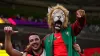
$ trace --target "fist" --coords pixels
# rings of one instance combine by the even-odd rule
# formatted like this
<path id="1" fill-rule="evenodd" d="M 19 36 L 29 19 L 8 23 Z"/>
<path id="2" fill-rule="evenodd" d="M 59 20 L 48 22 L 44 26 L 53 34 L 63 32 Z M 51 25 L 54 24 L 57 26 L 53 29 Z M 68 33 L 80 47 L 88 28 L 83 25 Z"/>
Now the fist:
<path id="1" fill-rule="evenodd" d="M 85 10 L 81 9 L 80 9 L 76 11 L 76 16 L 80 18 L 81 17 L 85 16 Z"/>
<path id="2" fill-rule="evenodd" d="M 5 29 L 4 30 L 5 34 L 12 34 L 13 30 L 12 27 L 8 26 L 3 28 Z"/>
<path id="3" fill-rule="evenodd" d="M 81 52 L 81 49 L 79 45 L 77 44 L 75 44 L 73 45 L 75 50 L 79 52 Z"/>

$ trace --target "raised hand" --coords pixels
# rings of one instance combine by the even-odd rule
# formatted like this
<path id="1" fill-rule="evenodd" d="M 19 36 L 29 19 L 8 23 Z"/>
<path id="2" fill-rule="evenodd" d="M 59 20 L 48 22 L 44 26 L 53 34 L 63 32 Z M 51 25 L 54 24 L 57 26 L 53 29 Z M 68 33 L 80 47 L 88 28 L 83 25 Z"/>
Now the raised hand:
<path id="1" fill-rule="evenodd" d="M 85 16 L 85 10 L 81 9 L 80 9 L 76 11 L 76 16 L 80 18 L 84 16 Z"/>
<path id="2" fill-rule="evenodd" d="M 19 31 L 14 31 L 12 27 L 8 26 L 6 26 L 5 28 L 4 26 L 4 31 L 6 35 L 10 35 L 14 33 L 17 33 Z"/>
<path id="3" fill-rule="evenodd" d="M 10 35 L 14 32 L 13 31 L 12 27 L 8 26 L 6 26 L 5 28 L 4 26 L 4 31 L 6 35 Z"/>
<path id="4" fill-rule="evenodd" d="M 10 35 L 14 33 L 17 33 L 19 31 L 14 31 L 12 27 L 8 26 L 6 26 L 5 28 L 4 26 L 4 31 L 6 35 Z"/>

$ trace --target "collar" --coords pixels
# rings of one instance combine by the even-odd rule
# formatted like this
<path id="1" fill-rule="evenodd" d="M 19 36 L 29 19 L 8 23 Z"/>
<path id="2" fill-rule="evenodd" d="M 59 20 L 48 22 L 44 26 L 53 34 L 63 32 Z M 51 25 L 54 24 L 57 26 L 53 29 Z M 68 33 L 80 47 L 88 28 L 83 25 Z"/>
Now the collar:
<path id="1" fill-rule="evenodd" d="M 37 56 L 41 56 L 42 52 L 43 53 L 43 49 L 42 47 L 42 51 L 40 54 L 34 55 Z"/>

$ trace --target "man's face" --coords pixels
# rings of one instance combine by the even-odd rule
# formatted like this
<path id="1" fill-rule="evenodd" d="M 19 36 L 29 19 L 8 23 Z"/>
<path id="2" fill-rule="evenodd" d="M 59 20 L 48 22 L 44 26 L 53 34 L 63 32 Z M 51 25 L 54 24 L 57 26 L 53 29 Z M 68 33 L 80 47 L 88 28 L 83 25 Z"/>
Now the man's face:
<path id="1" fill-rule="evenodd" d="M 57 30 L 61 29 L 62 24 L 64 21 L 65 17 L 64 13 L 61 9 L 57 9 L 53 11 L 52 15 L 55 26 L 55 29 L 59 29 Z"/>
<path id="2" fill-rule="evenodd" d="M 32 46 L 33 51 L 34 50 L 38 50 L 39 49 L 41 45 L 41 41 L 38 35 L 31 35 L 29 38 L 29 44 L 33 45 Z"/>

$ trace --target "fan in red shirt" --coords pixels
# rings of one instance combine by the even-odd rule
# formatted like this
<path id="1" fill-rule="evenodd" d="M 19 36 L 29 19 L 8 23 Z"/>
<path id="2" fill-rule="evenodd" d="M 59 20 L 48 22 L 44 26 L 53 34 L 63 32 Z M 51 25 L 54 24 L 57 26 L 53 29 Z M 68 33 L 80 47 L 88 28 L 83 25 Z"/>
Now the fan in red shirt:
<path id="1" fill-rule="evenodd" d="M 72 31 L 71 35 L 76 36 L 78 35 L 85 25 L 86 24 L 85 11 L 81 9 L 77 10 L 76 13 L 76 21 L 72 24 L 68 24 L 68 19 L 69 21 L 68 15 L 69 17 L 69 12 L 66 8 L 61 5 L 58 4 L 57 6 L 49 7 L 48 10 L 48 22 L 49 28 L 54 32 L 52 34 L 55 36 L 53 38 L 55 39 L 51 40 L 53 44 L 52 46 L 54 47 L 52 48 L 53 52 L 52 55 L 55 56 L 68 56 L 69 51 L 68 51 L 67 47 L 68 47 L 65 42 L 68 42 L 63 39 L 66 38 L 61 36 L 63 35 L 61 34 L 66 33 L 66 35 L 70 34 L 67 32 L 69 31 L 65 31 L 70 28 L 71 30 L 69 32 L 72 30 Z M 78 46 L 78 44 L 74 44 L 70 43 L 74 46 L 72 47 Z M 48 40 L 49 40 L 49 36 L 48 38 L 45 39 Z M 48 48 L 47 51 L 49 50 Z M 68 37 L 70 36 L 66 36 Z M 48 52 L 47 54 L 49 54 Z M 50 36 L 51 38 L 51 35 Z"/>

